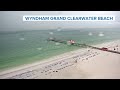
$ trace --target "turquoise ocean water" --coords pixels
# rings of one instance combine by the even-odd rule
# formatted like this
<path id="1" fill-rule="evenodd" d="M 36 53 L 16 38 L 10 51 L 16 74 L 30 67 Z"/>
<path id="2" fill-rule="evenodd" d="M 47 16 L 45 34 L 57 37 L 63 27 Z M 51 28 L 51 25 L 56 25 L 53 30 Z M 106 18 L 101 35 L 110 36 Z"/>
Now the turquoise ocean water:
<path id="1" fill-rule="evenodd" d="M 82 29 L 74 30 L 76 29 L 69 30 L 65 29 L 67 30 L 56 31 L 58 30 L 40 30 L 18 31 L 0 32 L 0 70 L 2 70 L 14 67 L 25 64 L 30 63 L 37 61 L 40 61 L 47 58 L 67 52 L 78 49 L 81 47 L 70 46 L 47 41 L 47 38 L 52 37 L 56 37 L 57 39 L 66 40 L 72 39 L 79 43 L 85 43 L 91 45 L 97 44 L 109 41 L 120 39 L 120 30 L 118 29 Z M 100 33 L 104 34 L 104 36 L 99 36 Z M 93 33 L 92 34 L 90 37 L 89 33 Z"/>

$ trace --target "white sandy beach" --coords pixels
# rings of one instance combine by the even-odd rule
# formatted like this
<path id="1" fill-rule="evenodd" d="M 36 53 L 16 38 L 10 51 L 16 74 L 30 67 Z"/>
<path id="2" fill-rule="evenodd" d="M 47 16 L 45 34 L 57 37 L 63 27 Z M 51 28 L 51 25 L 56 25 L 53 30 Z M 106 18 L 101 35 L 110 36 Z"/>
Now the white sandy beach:
<path id="1" fill-rule="evenodd" d="M 103 79 L 101 78 L 106 79 L 120 79 L 120 54 L 117 54 L 109 52 L 92 49 L 86 48 L 88 49 L 81 49 L 56 56 L 49 59 L 38 62 L 31 64 L 29 64 L 14 68 L 9 70 L 3 71 L 0 72 L 0 78 L 3 79 Z M 96 45 L 94 46 L 101 47 L 108 47 L 109 50 L 114 50 L 114 49 L 120 52 L 120 40 L 116 40 L 116 41 L 104 43 L 102 44 Z M 118 45 L 118 47 L 115 46 Z M 91 51 L 88 51 L 89 50 Z"/>

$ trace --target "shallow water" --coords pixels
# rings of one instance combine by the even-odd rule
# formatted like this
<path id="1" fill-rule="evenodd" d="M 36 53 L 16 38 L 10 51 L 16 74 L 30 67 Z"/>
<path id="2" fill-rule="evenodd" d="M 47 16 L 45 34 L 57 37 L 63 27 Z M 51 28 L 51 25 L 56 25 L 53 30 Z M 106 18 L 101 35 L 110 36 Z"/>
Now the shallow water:
<path id="1" fill-rule="evenodd" d="M 79 47 L 71 46 L 47 41 L 47 38 L 52 37 L 56 37 L 57 39 L 66 40 L 72 39 L 79 43 L 84 43 L 92 45 L 101 43 L 114 40 L 120 39 L 120 30 L 118 29 L 81 29 L 77 30 L 73 29 L 74 30 L 41 30 L 23 31 L 0 32 L 0 69 L 4 69 L 28 63 L 30 63 L 54 56 L 60 54 L 73 50 L 81 48 Z M 100 35 L 101 33 L 105 35 Z M 89 33 L 92 33 L 90 36 Z"/>

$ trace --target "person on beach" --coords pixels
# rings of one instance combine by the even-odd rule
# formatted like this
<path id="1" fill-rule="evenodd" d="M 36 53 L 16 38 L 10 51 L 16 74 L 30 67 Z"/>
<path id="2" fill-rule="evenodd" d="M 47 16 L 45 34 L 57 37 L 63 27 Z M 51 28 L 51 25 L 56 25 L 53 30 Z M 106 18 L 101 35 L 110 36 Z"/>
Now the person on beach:
<path id="1" fill-rule="evenodd" d="M 118 50 L 118 45 L 116 46 L 117 48 L 117 52 Z"/>
<path id="2" fill-rule="evenodd" d="M 77 63 L 77 60 L 75 60 L 75 63 Z"/>
<path id="3" fill-rule="evenodd" d="M 114 49 L 115 51 L 115 48 Z"/>
<path id="4" fill-rule="evenodd" d="M 87 51 L 90 52 L 90 50 Z"/>

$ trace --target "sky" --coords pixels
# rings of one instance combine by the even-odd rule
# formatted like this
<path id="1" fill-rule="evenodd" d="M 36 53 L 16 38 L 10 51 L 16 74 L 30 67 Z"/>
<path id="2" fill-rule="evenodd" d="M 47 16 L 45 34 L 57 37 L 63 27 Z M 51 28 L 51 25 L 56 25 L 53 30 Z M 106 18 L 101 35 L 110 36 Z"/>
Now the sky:
<path id="1" fill-rule="evenodd" d="M 11 31 L 28 30 L 36 30 L 51 29 L 55 29 L 59 27 L 66 28 L 109 28 L 107 27 L 112 28 L 120 28 L 120 11 L 0 11 L 0 31 Z M 23 15 L 114 15 L 116 17 L 115 20 L 116 21 L 106 22 L 102 21 L 98 22 L 100 21 L 95 22 L 87 21 L 82 22 L 78 21 L 77 22 L 73 21 L 69 22 L 68 21 L 64 22 L 53 21 L 49 22 L 42 22 L 44 21 L 40 22 L 41 21 L 35 22 L 23 22 Z"/>

